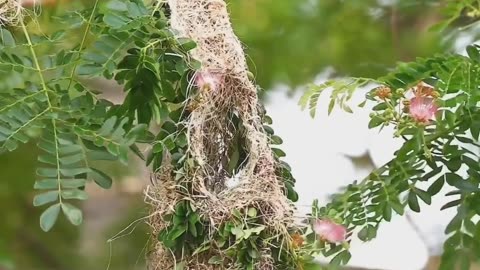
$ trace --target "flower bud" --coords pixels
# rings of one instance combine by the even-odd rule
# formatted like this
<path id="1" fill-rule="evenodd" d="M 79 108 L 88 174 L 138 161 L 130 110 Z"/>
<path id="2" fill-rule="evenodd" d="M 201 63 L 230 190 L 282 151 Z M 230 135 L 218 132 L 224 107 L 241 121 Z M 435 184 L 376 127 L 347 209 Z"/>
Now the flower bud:
<path id="1" fill-rule="evenodd" d="M 378 88 L 377 89 L 375 92 L 376 96 L 383 100 L 387 99 L 392 97 L 392 92 L 390 88 L 386 86 L 382 86 Z"/>
<path id="2" fill-rule="evenodd" d="M 295 249 L 301 248 L 303 246 L 304 242 L 304 238 L 298 233 L 296 233 L 292 235 L 292 244 Z"/>

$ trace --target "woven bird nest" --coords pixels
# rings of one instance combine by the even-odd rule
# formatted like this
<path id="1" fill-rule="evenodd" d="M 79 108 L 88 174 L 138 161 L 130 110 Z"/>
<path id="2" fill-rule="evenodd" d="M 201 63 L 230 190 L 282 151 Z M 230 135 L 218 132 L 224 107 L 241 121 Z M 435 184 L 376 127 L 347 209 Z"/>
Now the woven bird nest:
<path id="1" fill-rule="evenodd" d="M 190 38 L 196 42 L 197 48 L 191 52 L 191 56 L 202 62 L 202 69 L 196 76 L 213 76 L 218 84 L 201 93 L 203 102 L 192 111 L 185 125 L 188 129 L 189 153 L 196 165 L 187 174 L 194 191 L 188 194 L 178 189 L 172 175 L 172 168 L 167 165 L 155 174 L 158 185 L 149 187 L 146 193 L 147 201 L 153 206 L 153 214 L 150 223 L 155 234 L 170 225 L 161 217 L 174 211 L 173 207 L 180 200 L 187 200 L 196 206 L 203 220 L 207 221 L 208 231 L 215 233 L 223 222 L 230 219 L 234 210 L 244 210 L 254 206 L 262 217 L 262 223 L 272 235 L 288 235 L 287 226 L 292 223 L 293 206 L 284 194 L 284 184 L 275 173 L 277 164 L 269 144 L 268 137 L 263 128 L 256 87 L 249 79 L 247 66 L 242 46 L 232 29 L 225 2 L 221 0 L 168 0 L 171 13 L 171 26 L 178 32 L 178 36 Z M 238 184 L 231 188 L 225 183 L 232 177 L 224 173 L 225 169 L 222 160 L 227 154 L 226 147 L 233 139 L 235 133 L 240 131 L 231 128 L 231 114 L 235 114 L 240 120 L 243 127 L 241 131 L 247 156 L 236 173 Z M 174 269 L 176 258 L 159 242 L 150 258 L 150 269 Z M 187 269 L 237 269 L 235 265 L 218 267 L 207 263 L 209 258 L 196 257 L 188 259 Z M 256 269 L 274 269 L 273 260 L 268 248 L 262 249 L 262 259 L 255 265 Z M 210 255 L 222 254 L 222 250 L 211 250 Z"/>
<path id="2" fill-rule="evenodd" d="M 7 25 L 14 25 L 18 23 L 22 13 L 22 4 L 20 0 L 0 0 L 0 26 Z"/>

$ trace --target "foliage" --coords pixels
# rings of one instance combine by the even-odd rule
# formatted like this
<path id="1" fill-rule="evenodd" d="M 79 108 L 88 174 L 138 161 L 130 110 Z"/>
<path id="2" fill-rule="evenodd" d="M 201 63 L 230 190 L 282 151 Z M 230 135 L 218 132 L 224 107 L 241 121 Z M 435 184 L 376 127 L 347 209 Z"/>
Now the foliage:
<path id="1" fill-rule="evenodd" d="M 98 166 L 98 161 L 119 161 L 125 165 L 130 151 L 142 158 L 155 171 L 160 169 L 168 156 L 173 167 L 177 184 L 188 189 L 190 184 L 183 177 L 193 163 L 187 154 L 188 144 L 184 121 L 189 116 L 191 104 L 201 98 L 191 83 L 194 72 L 200 68 L 200 63 L 189 57 L 188 52 L 197 45 L 188 39 L 176 38 L 168 23 L 168 10 L 162 2 L 153 1 L 147 4 L 140 0 L 113 0 L 106 3 L 96 2 L 92 8 L 67 13 L 57 19 L 67 29 L 48 33 L 36 28 L 36 19 L 29 21 L 25 18 L 18 27 L 2 27 L 0 43 L 0 77 L 4 79 L 0 87 L 0 144 L 2 151 L 14 151 L 23 144 L 36 142 L 39 150 L 36 173 L 38 179 L 33 187 L 39 191 L 32 201 L 35 206 L 44 208 L 40 218 L 40 227 L 45 231 L 51 230 L 62 212 L 70 223 L 77 225 L 82 223 L 83 215 L 76 201 L 89 199 L 85 187 L 91 180 L 104 189 L 112 187 L 112 178 Z M 172 221 L 170 226 L 155 236 L 180 259 L 204 252 L 210 245 L 220 243 L 208 241 L 205 223 L 190 203 L 181 200 L 174 206 L 175 214 L 163 218 Z M 264 243 L 269 234 L 264 234 L 255 213 L 256 209 L 252 207 L 247 214 L 252 218 L 245 222 L 238 214 L 235 220 L 223 225 L 224 231 L 219 233 L 218 240 L 223 242 L 232 262 L 243 267 L 252 267 L 260 258 L 259 243 Z M 276 146 L 283 142 L 270 127 L 272 120 L 264 113 L 262 117 L 278 162 L 277 175 L 285 181 L 285 195 L 295 202 L 298 196 L 293 188 L 295 181 L 287 164 L 278 160 L 286 154 Z M 120 104 L 114 104 L 102 98 L 97 90 L 88 83 L 92 78 L 102 78 L 116 81 L 125 90 L 125 100 Z M 233 154 L 229 161 L 229 174 L 237 172 L 246 155 L 244 148 L 245 142 L 239 134 L 235 144 L 230 146 Z M 81 40 L 70 46 L 68 41 L 80 29 L 84 30 Z M 144 156 L 138 144 L 150 144 L 148 153 Z M 232 114 L 235 130 L 241 130 L 241 122 Z M 276 243 L 280 252 L 284 243 Z M 210 264 L 219 264 L 212 256 Z"/>
<path id="2" fill-rule="evenodd" d="M 445 243 L 443 259 L 440 269 L 469 269 L 471 261 L 479 259 L 480 224 L 477 220 L 480 191 L 479 157 L 480 111 L 478 105 L 480 97 L 478 78 L 480 69 L 480 50 L 478 45 L 467 46 L 468 57 L 460 55 L 440 55 L 429 58 L 420 58 L 413 62 L 400 64 L 389 74 L 374 80 L 359 78 L 329 81 L 319 86 L 313 86 L 305 93 L 300 102 L 303 108 L 308 107 L 313 117 L 316 110 L 319 95 L 327 88 L 333 88 L 332 105 L 338 100 L 341 108 L 350 111 L 343 102 L 347 102 L 355 88 L 372 84 L 382 85 L 372 89 L 366 96 L 368 102 L 374 103 L 369 128 L 375 128 L 393 125 L 396 131 L 395 136 L 404 138 L 404 144 L 396 153 L 393 159 L 373 172 L 364 179 L 347 186 L 341 193 L 334 195 L 331 202 L 322 208 L 315 202 L 312 209 L 312 218 L 327 218 L 339 221 L 347 227 L 349 231 L 363 241 L 369 241 L 376 237 L 377 231 L 382 222 L 391 220 L 394 214 L 404 215 L 406 207 L 415 212 L 421 212 L 422 205 L 430 205 L 433 199 L 447 184 L 454 190 L 445 194 L 451 200 L 441 208 L 442 210 L 454 207 L 458 212 L 445 229 L 448 239 Z M 410 102 L 420 95 L 432 97 L 439 108 L 435 121 L 427 123 L 418 122 L 409 111 Z M 330 245 L 313 238 L 311 231 L 306 231 L 306 237 L 311 240 L 309 247 L 320 247 L 320 251 L 326 256 L 333 256 L 332 264 L 345 264 L 349 259 L 348 245 Z M 434 88 L 419 83 L 426 82 Z M 335 106 L 331 105 L 329 111 Z"/>
<path id="3" fill-rule="evenodd" d="M 478 1 L 474 0 L 465 0 L 458 3 L 452 1 L 446 2 L 442 12 L 445 19 L 434 26 L 434 30 L 445 30 L 448 26 L 453 25 L 459 25 L 461 26 L 467 24 L 467 27 L 472 26 L 468 24 L 475 23 L 477 18 L 480 16 L 480 7 Z M 465 26 L 462 27 L 465 28 Z"/>
<path id="4" fill-rule="evenodd" d="M 36 28 L 35 16 L 20 21 L 19 27 L 3 26 L 0 30 L 0 144 L 2 152 L 13 151 L 25 144 L 36 143 L 40 152 L 37 158 L 37 180 L 34 186 L 38 192 L 32 203 L 44 209 L 40 217 L 40 227 L 46 231 L 52 230 L 62 212 L 70 223 L 78 226 L 84 217 L 76 201 L 87 200 L 86 186 L 91 180 L 104 189 L 112 187 L 112 177 L 98 167 L 98 161 L 119 161 L 127 164 L 128 152 L 134 152 L 156 171 L 167 161 L 173 166 L 176 185 L 189 191 L 189 182 L 183 178 L 193 164 L 188 155 L 188 141 L 184 121 L 189 115 L 188 105 L 201 101 L 196 88 L 191 86 L 192 77 L 201 65 L 187 53 L 196 46 L 192 41 L 175 37 L 168 24 L 168 10 L 161 1 L 117 0 L 101 3 L 97 0 L 92 8 L 68 13 L 58 18 L 66 30 L 44 32 Z M 367 95 L 367 100 L 375 103 L 369 126 L 373 128 L 388 125 L 396 126 L 396 135 L 405 139 L 405 145 L 396 152 L 396 157 L 361 181 L 352 184 L 333 197 L 332 202 L 323 207 L 313 204 L 311 219 L 328 218 L 343 224 L 365 242 L 374 238 L 382 221 L 390 221 L 394 213 L 403 214 L 406 207 L 417 212 L 447 185 L 456 189 L 446 195 L 454 198 L 442 208 L 456 207 L 458 212 L 445 231 L 450 236 L 446 243 L 442 269 L 451 269 L 457 264 L 468 270 L 470 260 L 480 255 L 480 224 L 475 222 L 478 210 L 480 176 L 477 150 L 480 124 L 478 84 L 477 80 L 480 70 L 480 49 L 474 44 L 467 49 L 468 57 L 457 55 L 442 55 L 418 59 L 412 63 L 401 64 L 388 75 L 377 79 L 358 78 L 329 81 L 322 85 L 313 86 L 300 101 L 314 116 L 320 94 L 328 88 L 333 88 L 329 112 L 337 105 L 350 112 L 348 101 L 357 87 L 379 84 L 391 90 L 391 96 L 379 97 L 377 87 Z M 221 225 L 215 233 L 205 231 L 207 220 L 203 220 L 192 203 L 183 200 L 174 205 L 174 213 L 163 218 L 171 223 L 156 236 L 184 264 L 183 257 L 201 255 L 210 256 L 209 265 L 234 265 L 244 269 L 252 269 L 262 256 L 261 245 L 269 244 L 275 251 L 275 266 L 282 270 L 310 264 L 317 253 L 333 257 L 332 265 L 346 264 L 351 257 L 347 244 L 329 244 L 317 237 L 310 227 L 298 232 L 307 240 L 305 245 L 296 245 L 293 241 L 275 238 L 265 228 L 255 207 L 233 213 L 233 218 Z M 441 112 L 433 123 L 419 123 L 404 109 L 410 89 L 423 80 L 434 86 Z M 292 201 L 299 199 L 293 187 L 295 182 L 288 165 L 280 160 L 286 154 L 276 147 L 283 142 L 270 127 L 272 120 L 264 113 L 263 121 L 278 163 L 277 175 L 285 182 L 285 195 Z M 124 88 L 126 98 L 120 105 L 104 100 L 86 80 L 99 77 L 114 80 Z M 472 0 L 447 6 L 448 25 L 468 17 L 477 17 L 478 7 Z M 228 159 L 229 174 L 233 176 L 245 158 L 244 142 L 239 135 Z M 341 1 L 321 3 L 335 9 L 340 4 L 361 13 L 373 25 L 367 6 Z M 67 42 L 78 30 L 83 30 L 82 38 L 72 46 Z M 214 245 L 225 251 L 225 259 L 208 252 Z M 242 125 L 232 113 L 232 128 L 240 135 Z M 151 144 L 149 153 L 144 157 L 137 144 Z M 338 46 L 334 39 L 329 44 L 336 48 L 352 48 L 357 46 Z M 152 122 L 157 124 L 158 132 L 151 132 Z M 348 40 L 347 44 L 364 44 L 356 40 Z M 308 51 L 307 41 L 299 51 Z M 342 49 L 341 54 L 350 59 L 350 54 Z M 343 24 L 348 33 L 352 24 Z M 426 183 L 430 184 L 427 190 L 419 186 Z M 305 72 L 291 64 L 299 73 Z M 335 17 L 331 24 L 340 23 Z M 291 26 L 297 30 L 299 23 Z M 466 169 L 467 177 L 461 176 Z"/>
<path id="5" fill-rule="evenodd" d="M 41 228 L 47 231 L 51 229 L 61 210 L 72 224 L 79 225 L 82 220 L 82 212 L 69 201 L 74 200 L 85 200 L 88 196 L 84 190 L 87 181 L 93 180 L 103 188 L 111 188 L 112 178 L 95 166 L 95 160 L 118 160 L 126 164 L 130 148 L 140 155 L 135 142 L 147 140 L 146 125 L 153 118 L 161 122 L 159 112 L 165 109 L 165 92 L 174 90 L 171 86 L 160 88 L 158 78 L 162 75 L 160 63 L 156 63 L 149 54 L 155 50 L 166 54 L 168 49 L 174 52 L 179 46 L 168 30 L 162 29 L 167 20 L 157 5 L 149 9 L 140 1 L 113 1 L 101 10 L 96 3 L 93 9 L 80 13 L 74 12 L 63 16 L 62 20 L 72 26 L 67 30 L 40 37 L 28 33 L 26 25 L 22 23 L 23 38 L 5 28 L 1 28 L 2 61 L 0 65 L 2 72 L 9 76 L 13 74 L 28 75 L 27 79 L 12 90 L 5 88 L 1 91 L 2 103 L 0 129 L 1 148 L 13 152 L 21 143 L 26 143 L 33 138 L 38 138 L 38 146 L 42 151 L 38 157 L 38 163 L 36 189 L 42 191 L 34 199 L 34 206 L 49 205 L 40 218 Z M 78 75 L 97 76 L 101 74 L 109 78 L 115 74 L 118 81 L 126 84 L 127 100 L 124 104 L 116 105 L 99 98 L 95 91 L 78 79 Z M 63 39 L 68 38 L 68 31 L 76 31 L 82 24 L 71 24 L 76 19 L 89 18 L 83 21 L 85 32 L 82 42 L 69 49 L 60 48 Z M 56 54 L 44 53 L 41 57 L 36 51 L 48 46 L 51 51 L 59 50 Z M 86 39 L 92 35 L 99 38 L 85 50 Z M 144 100 L 148 100 L 149 106 L 137 106 Z M 150 89 L 144 86 L 144 82 L 149 82 Z"/>

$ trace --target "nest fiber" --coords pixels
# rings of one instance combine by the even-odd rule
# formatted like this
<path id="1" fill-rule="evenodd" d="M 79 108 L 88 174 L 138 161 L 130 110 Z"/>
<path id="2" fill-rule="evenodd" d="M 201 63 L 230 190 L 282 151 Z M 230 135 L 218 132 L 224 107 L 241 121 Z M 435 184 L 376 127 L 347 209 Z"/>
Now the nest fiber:
<path id="1" fill-rule="evenodd" d="M 0 26 L 7 25 L 12 25 L 17 24 L 19 19 L 20 19 L 22 12 L 22 5 L 20 0 L 0 0 Z"/>
<path id="2" fill-rule="evenodd" d="M 223 223 L 231 218 L 234 210 L 240 211 L 253 207 L 257 209 L 268 232 L 272 235 L 287 235 L 287 224 L 292 224 L 293 208 L 290 201 L 285 197 L 283 181 L 276 176 L 277 163 L 269 145 L 269 139 L 263 128 L 261 111 L 259 105 L 256 85 L 249 79 L 247 66 L 242 46 L 232 29 L 224 0 L 168 0 L 171 13 L 171 26 L 178 33 L 178 37 L 185 37 L 194 40 L 197 46 L 190 55 L 202 63 L 202 69 L 196 76 L 215 76 L 218 80 L 218 85 L 201 89 L 202 101 L 191 112 L 185 124 L 188 130 L 189 152 L 195 163 L 186 173 L 192 187 L 190 192 L 177 188 L 170 165 L 167 165 L 154 175 L 159 185 L 149 187 L 146 193 L 147 200 L 153 207 L 153 216 L 150 221 L 154 234 L 169 226 L 162 218 L 165 214 L 172 213 L 174 205 L 180 200 L 187 200 L 194 205 L 205 222 L 206 230 L 214 234 Z M 207 264 L 209 257 L 177 258 L 158 242 L 155 250 L 150 258 L 150 269 L 173 269 L 180 260 L 187 262 L 186 269 L 236 269 L 235 265 L 218 267 Z M 240 132 L 247 156 L 233 176 L 227 173 L 223 160 L 230 155 L 228 147 Z M 274 269 L 272 255 L 268 246 L 262 248 L 262 259 L 255 265 L 256 269 Z M 242 130 L 232 126 L 232 114 L 241 121 Z M 223 250 L 210 250 L 209 255 L 223 255 Z M 227 184 L 235 177 L 236 185 Z"/>

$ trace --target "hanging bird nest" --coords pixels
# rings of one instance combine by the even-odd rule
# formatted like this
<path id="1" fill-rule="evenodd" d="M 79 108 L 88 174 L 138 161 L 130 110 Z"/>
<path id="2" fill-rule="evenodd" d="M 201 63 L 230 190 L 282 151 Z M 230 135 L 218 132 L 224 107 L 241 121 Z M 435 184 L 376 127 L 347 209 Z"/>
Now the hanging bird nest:
<path id="1" fill-rule="evenodd" d="M 191 56 L 202 63 L 202 69 L 196 75 L 196 81 L 208 81 L 206 86 L 199 85 L 202 101 L 191 112 L 185 124 L 188 130 L 189 154 L 196 163 L 186 173 L 186 177 L 191 183 L 192 188 L 190 192 L 177 188 L 171 169 L 168 165 L 155 174 L 159 186 L 148 188 L 146 194 L 147 202 L 151 204 L 154 214 L 150 221 L 154 234 L 158 233 L 170 224 L 162 218 L 167 214 L 173 213 L 175 204 L 180 200 L 186 200 L 193 204 L 208 227 L 207 230 L 213 235 L 225 221 L 231 219 L 233 211 L 242 211 L 254 207 L 258 212 L 269 235 L 288 237 L 288 226 L 293 223 L 293 206 L 285 195 L 283 181 L 276 174 L 277 162 L 270 147 L 268 135 L 264 131 L 256 87 L 248 77 L 248 70 L 242 46 L 232 29 L 224 0 L 167 0 L 171 11 L 171 25 L 178 33 L 178 37 L 186 37 L 196 42 L 197 47 L 191 51 Z M 159 242 L 150 258 L 150 269 L 173 269 L 177 262 L 175 257 Z M 226 173 L 225 159 L 231 155 L 229 147 L 237 137 L 241 137 L 246 156 L 237 169 L 235 175 Z M 222 256 L 223 250 L 209 250 L 208 256 L 188 258 L 189 263 L 186 269 L 237 269 L 235 265 L 219 267 L 207 263 L 210 256 L 218 254 Z M 267 246 L 262 251 L 262 259 L 255 265 L 256 269 L 274 269 L 272 255 Z M 226 183 L 235 176 L 237 183 L 232 186 Z M 232 123 L 232 116 L 238 119 L 239 125 Z"/>
<path id="2" fill-rule="evenodd" d="M 16 25 L 19 21 L 21 19 L 22 11 L 22 4 L 20 0 L 0 0 L 0 26 L 9 25 Z M 0 35 L 1 37 L 1 32 Z"/>

